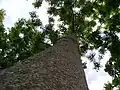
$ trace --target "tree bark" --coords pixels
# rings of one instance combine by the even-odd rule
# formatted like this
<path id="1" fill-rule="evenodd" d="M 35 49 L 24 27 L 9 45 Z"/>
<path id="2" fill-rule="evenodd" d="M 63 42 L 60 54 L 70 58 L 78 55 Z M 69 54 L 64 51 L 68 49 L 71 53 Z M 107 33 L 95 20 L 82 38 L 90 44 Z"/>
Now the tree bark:
<path id="1" fill-rule="evenodd" d="M 1 71 L 0 74 L 0 90 L 88 90 L 88 87 L 86 81 L 84 72 L 81 61 L 80 56 L 78 49 L 78 45 L 76 41 L 73 37 L 68 37 L 70 36 L 62 38 L 52 47 L 47 49 L 46 50 L 35 55 L 34 56 L 20 62 L 19 62 L 15 65 L 14 66 Z"/>

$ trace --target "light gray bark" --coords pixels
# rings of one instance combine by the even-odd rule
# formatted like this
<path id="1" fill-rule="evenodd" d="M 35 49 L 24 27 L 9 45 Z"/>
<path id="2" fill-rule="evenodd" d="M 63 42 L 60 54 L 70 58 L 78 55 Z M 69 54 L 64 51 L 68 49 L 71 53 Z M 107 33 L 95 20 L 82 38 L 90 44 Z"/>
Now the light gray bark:
<path id="1" fill-rule="evenodd" d="M 1 71 L 0 76 L 0 90 L 88 90 L 88 89 L 85 77 L 84 71 L 82 67 L 82 64 L 80 59 L 80 55 L 78 51 L 78 46 L 74 38 L 70 37 L 65 37 L 58 40 L 58 41 L 53 47 L 49 48 L 44 51 L 37 54 L 23 61 L 18 63 L 12 67 Z"/>

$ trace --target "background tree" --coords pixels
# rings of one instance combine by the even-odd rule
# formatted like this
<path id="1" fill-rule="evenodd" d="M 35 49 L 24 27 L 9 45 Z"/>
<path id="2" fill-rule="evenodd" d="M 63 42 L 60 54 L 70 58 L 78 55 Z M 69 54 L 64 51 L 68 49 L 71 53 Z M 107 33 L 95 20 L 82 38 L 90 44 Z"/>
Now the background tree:
<path id="1" fill-rule="evenodd" d="M 41 26 L 42 24 L 40 20 L 39 18 L 38 20 L 38 17 L 35 12 L 30 12 L 31 18 L 29 20 L 23 19 L 24 18 L 18 20 L 14 25 L 13 27 L 8 29 L 9 30 L 5 30 L 4 26 L 1 20 L 1 24 L 0 28 L 1 28 L 0 38 L 1 36 L 0 41 L 0 59 L 1 57 L 0 62 L 0 67 L 1 69 L 9 67 L 13 65 L 17 62 L 29 57 L 34 54 L 44 50 L 45 49 L 51 46 L 51 45 L 46 42 L 45 41 L 45 37 L 46 39 L 44 32 L 41 32 L 37 30 L 37 27 Z M 2 19 L 4 15 L 0 17 L 2 18 L 0 19 Z M 3 13 L 2 11 L 1 14 Z"/>

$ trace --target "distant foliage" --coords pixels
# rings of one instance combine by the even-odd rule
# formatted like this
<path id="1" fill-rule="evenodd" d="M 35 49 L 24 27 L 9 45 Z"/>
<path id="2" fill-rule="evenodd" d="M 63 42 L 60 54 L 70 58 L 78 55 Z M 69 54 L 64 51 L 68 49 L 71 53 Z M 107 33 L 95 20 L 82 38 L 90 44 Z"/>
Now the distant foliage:
<path id="1" fill-rule="evenodd" d="M 41 31 L 43 30 L 39 31 L 40 27 L 41 25 L 42 27 L 42 23 L 41 21 L 36 14 L 36 12 L 30 12 L 30 16 L 32 17 L 28 20 L 24 19 L 23 18 L 18 20 L 14 25 L 13 27 L 8 29 L 8 30 L 5 29 L 2 21 L 1 20 L 0 28 L 0 69 L 3 69 L 9 67 L 13 65 L 17 62 L 25 59 L 33 55 L 34 54 L 35 54 L 42 51 L 51 46 L 53 42 L 50 43 L 45 42 L 45 41 L 47 34 L 47 30 Z M 56 34 L 56 30 L 54 33 L 53 30 L 51 34 L 48 35 L 51 37 Z M 2 18 L 0 19 L 2 20 L 4 16 L 2 11 L 1 12 Z M 58 38 L 56 37 L 55 37 L 56 39 Z M 51 40 L 53 41 L 53 39 Z"/>

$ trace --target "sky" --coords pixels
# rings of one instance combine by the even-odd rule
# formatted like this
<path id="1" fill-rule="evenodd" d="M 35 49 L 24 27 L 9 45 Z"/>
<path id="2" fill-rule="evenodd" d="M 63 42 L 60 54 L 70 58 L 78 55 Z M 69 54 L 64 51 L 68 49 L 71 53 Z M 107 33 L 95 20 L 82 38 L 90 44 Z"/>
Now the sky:
<path id="1" fill-rule="evenodd" d="M 6 27 L 10 27 L 14 25 L 14 24 L 18 19 L 19 18 L 24 18 L 28 19 L 30 16 L 29 17 L 29 12 L 34 11 L 36 10 L 39 16 L 39 17 L 43 23 L 43 25 L 47 24 L 48 18 L 46 11 L 47 11 L 48 4 L 44 2 L 41 8 L 39 9 L 34 9 L 33 5 L 32 7 L 32 2 L 35 0 L 27 0 L 29 1 L 25 0 L 0 0 L 0 9 L 4 9 L 6 10 L 6 14 L 5 18 L 4 23 Z M 104 90 L 103 87 L 104 87 L 104 83 L 107 83 L 109 80 L 111 83 L 112 78 L 106 73 L 104 72 L 104 65 L 109 58 L 109 54 L 110 55 L 108 51 L 105 56 L 101 63 L 102 63 L 103 67 L 103 68 L 100 69 L 100 71 L 96 72 L 96 70 L 93 70 L 93 65 L 88 62 L 90 64 L 86 65 L 88 66 L 86 70 L 85 71 L 87 81 L 89 89 L 90 90 Z M 87 59 L 83 57 L 84 61 L 85 60 Z"/>

